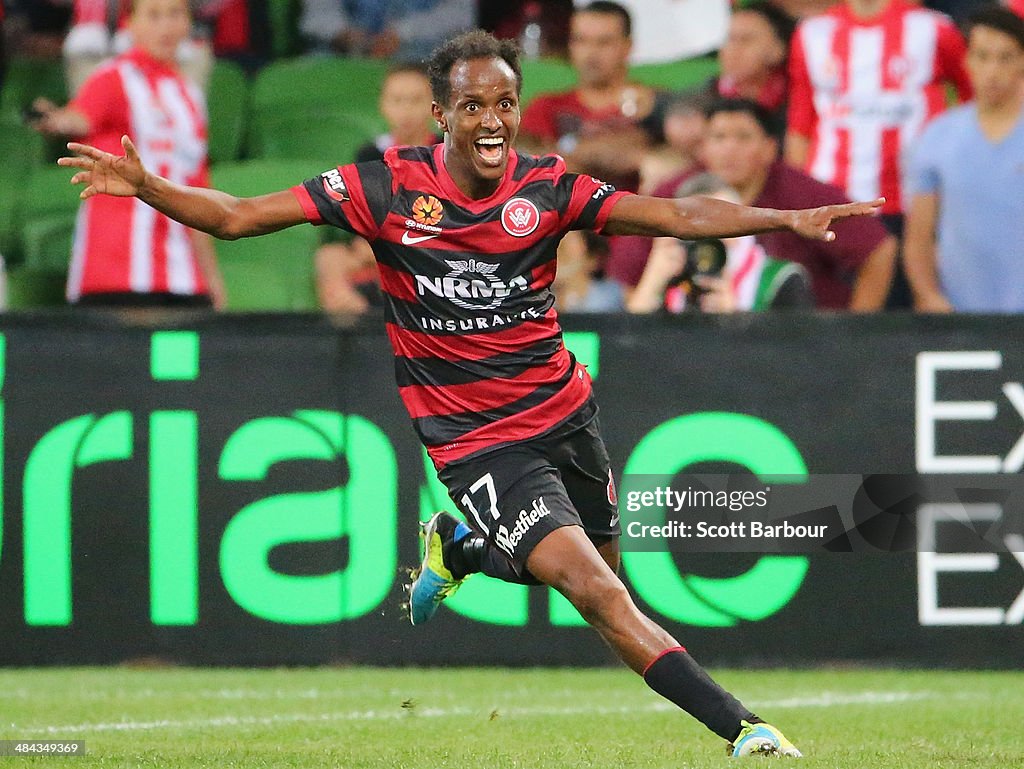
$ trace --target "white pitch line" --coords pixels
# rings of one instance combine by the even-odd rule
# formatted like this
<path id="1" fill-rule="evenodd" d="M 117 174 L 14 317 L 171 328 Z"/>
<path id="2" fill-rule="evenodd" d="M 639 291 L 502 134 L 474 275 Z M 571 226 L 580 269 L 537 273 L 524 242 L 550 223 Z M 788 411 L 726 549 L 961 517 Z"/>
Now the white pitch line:
<path id="1" fill-rule="evenodd" d="M 315 714 L 282 714 L 267 716 L 238 716 L 228 715 L 204 719 L 101 722 L 31 727 L 18 727 L 12 723 L 11 731 L 23 736 L 38 734 L 65 735 L 128 731 L 147 731 L 163 729 L 200 729 L 247 726 L 268 726 L 293 723 L 323 723 L 353 721 L 380 721 L 407 718 L 445 718 L 455 716 L 485 715 L 488 708 L 434 708 L 418 706 L 410 710 L 370 710 Z M 882 692 L 866 691 L 849 694 L 825 692 L 817 695 L 751 702 L 759 709 L 770 708 L 830 707 L 850 705 L 886 705 L 933 698 L 936 694 L 929 692 Z M 605 715 L 670 712 L 677 708 L 668 702 L 652 702 L 633 706 L 523 707 L 497 707 L 500 716 L 507 717 L 586 715 Z"/>

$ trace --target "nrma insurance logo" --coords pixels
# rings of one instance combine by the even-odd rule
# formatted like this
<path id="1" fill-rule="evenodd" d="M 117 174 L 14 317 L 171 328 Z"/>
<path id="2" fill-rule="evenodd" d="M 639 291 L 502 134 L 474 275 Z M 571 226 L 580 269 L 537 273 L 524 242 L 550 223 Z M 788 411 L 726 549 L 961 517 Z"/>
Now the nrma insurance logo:
<path id="1" fill-rule="evenodd" d="M 415 275 L 417 295 L 422 296 L 431 295 L 447 299 L 460 308 L 470 310 L 489 310 L 497 308 L 514 292 L 525 292 L 529 287 L 528 281 L 522 276 L 517 276 L 506 282 L 495 274 L 498 265 L 474 259 L 466 260 L 444 260 L 452 270 L 442 277 L 432 278 L 421 275 Z"/>

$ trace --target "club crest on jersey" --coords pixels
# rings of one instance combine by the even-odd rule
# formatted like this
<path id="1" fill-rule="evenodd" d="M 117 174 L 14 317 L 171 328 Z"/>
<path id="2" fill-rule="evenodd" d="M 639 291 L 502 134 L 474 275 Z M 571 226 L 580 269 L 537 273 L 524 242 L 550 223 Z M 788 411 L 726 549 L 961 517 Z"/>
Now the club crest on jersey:
<path id="1" fill-rule="evenodd" d="M 501 223 L 506 232 L 515 237 L 525 237 L 533 233 L 539 225 L 540 217 L 539 209 L 532 201 L 518 197 L 510 200 L 504 204 L 501 213 Z"/>
<path id="2" fill-rule="evenodd" d="M 338 203 L 344 203 L 351 199 L 344 181 L 339 170 L 336 168 L 325 172 L 321 175 L 323 180 L 323 186 L 326 194 Z"/>
<path id="3" fill-rule="evenodd" d="M 412 206 L 412 217 L 414 222 L 420 225 L 433 226 L 438 224 L 443 216 L 443 208 L 441 202 L 435 197 L 431 195 L 420 195 L 414 202 Z"/>

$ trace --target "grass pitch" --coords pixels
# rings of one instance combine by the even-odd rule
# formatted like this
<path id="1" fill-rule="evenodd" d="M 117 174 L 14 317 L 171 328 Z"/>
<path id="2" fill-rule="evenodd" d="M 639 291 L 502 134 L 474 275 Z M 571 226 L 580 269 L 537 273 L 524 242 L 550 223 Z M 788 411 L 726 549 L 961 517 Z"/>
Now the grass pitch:
<path id="1" fill-rule="evenodd" d="M 2 757 L 0 766 L 86 767 L 304 767 L 358 769 L 570 769 L 578 767 L 670 769 L 731 766 L 721 740 L 650 692 L 639 678 L 624 670 L 380 669 L 197 670 L 191 669 L 66 669 L 0 670 L 0 739 L 85 739 L 86 757 Z M 926 672 L 847 670 L 785 671 L 715 670 L 716 678 L 762 716 L 781 727 L 807 756 L 800 767 L 999 769 L 1024 766 L 1024 674 L 1015 672 Z"/>

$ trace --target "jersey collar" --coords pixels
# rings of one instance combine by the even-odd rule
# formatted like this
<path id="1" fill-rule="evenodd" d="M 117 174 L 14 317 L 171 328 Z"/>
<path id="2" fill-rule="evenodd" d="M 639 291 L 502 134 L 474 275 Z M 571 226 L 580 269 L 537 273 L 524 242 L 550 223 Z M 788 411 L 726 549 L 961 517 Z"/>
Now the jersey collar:
<path id="1" fill-rule="evenodd" d="M 444 143 L 440 142 L 434 146 L 434 158 L 437 175 L 441 187 L 446 197 L 459 206 L 471 212 L 479 212 L 487 210 L 506 197 L 515 189 L 514 175 L 518 162 L 518 153 L 513 149 L 509 149 L 509 159 L 504 176 L 495 191 L 488 198 L 478 199 L 470 198 L 460 190 L 448 172 L 444 162 Z"/>

